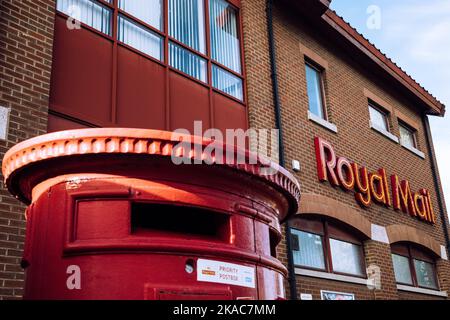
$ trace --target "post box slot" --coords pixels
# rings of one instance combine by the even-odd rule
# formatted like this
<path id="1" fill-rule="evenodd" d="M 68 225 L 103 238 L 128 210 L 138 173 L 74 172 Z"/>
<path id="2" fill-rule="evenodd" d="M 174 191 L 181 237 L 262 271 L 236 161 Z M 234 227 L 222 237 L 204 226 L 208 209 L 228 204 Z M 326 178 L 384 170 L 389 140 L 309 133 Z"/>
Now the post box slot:
<path id="1" fill-rule="evenodd" d="M 194 239 L 216 240 L 225 242 L 229 240 L 230 228 L 230 219 L 229 215 L 203 209 L 190 207 L 148 203 L 133 203 L 131 213 L 131 231 L 133 235 L 159 237 L 180 237 Z"/>

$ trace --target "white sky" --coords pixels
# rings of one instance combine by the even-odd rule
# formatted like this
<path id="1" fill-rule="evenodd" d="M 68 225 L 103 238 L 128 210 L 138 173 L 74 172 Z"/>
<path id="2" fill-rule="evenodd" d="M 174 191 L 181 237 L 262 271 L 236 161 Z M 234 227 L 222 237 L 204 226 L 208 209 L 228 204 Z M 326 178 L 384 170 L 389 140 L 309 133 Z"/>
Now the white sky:
<path id="1" fill-rule="evenodd" d="M 447 114 L 444 118 L 436 117 L 430 117 L 430 121 L 440 174 L 448 209 L 450 205 L 450 0 L 404 0 L 400 1 L 384 0 L 332 0 L 331 8 L 341 16 L 374 44 L 431 93 L 447 106 Z M 373 11 L 368 8 L 373 5 L 378 6 L 380 14 L 380 29 L 372 28 L 367 23 Z"/>

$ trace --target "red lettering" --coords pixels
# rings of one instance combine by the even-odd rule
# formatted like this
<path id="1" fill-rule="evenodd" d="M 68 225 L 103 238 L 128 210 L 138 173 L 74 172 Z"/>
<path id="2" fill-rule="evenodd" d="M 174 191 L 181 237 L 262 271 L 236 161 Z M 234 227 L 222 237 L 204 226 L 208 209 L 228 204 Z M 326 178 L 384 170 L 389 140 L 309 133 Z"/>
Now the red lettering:
<path id="1" fill-rule="evenodd" d="M 316 136 L 315 141 L 315 145 L 316 157 L 318 176 L 320 181 L 327 181 L 329 180 L 332 185 L 338 186 L 339 182 L 334 171 L 336 164 L 336 156 L 332 147 L 330 143 Z"/>
<path id="2" fill-rule="evenodd" d="M 384 190 L 384 186 L 383 179 L 381 175 L 375 173 L 371 173 L 369 176 L 371 193 L 375 201 L 382 204 L 386 204 L 386 195 Z"/>
<path id="3" fill-rule="evenodd" d="M 355 195 L 356 200 L 364 207 L 369 207 L 371 203 L 371 196 L 369 184 L 368 172 L 367 168 L 363 167 L 359 169 L 357 163 L 352 163 L 352 166 L 355 179 L 355 186 L 356 190 Z"/>
<path id="4" fill-rule="evenodd" d="M 397 175 L 391 175 L 391 181 L 392 193 L 394 209 L 397 210 L 401 210 L 406 213 L 408 213 L 413 216 L 416 216 L 416 212 L 412 194 L 411 193 L 410 186 L 408 181 L 404 180 L 400 183 Z"/>
<path id="5" fill-rule="evenodd" d="M 343 189 L 349 191 L 353 190 L 355 185 L 355 179 L 350 162 L 345 158 L 343 157 L 339 157 L 337 161 L 336 170 L 337 175 Z"/>

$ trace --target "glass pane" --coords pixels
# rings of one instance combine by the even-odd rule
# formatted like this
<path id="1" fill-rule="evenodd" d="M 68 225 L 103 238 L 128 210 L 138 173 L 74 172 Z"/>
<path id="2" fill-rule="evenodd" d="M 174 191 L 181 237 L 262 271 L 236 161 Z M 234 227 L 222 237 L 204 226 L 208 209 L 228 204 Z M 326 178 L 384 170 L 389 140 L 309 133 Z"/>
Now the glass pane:
<path id="1" fill-rule="evenodd" d="M 409 261 L 410 260 L 406 257 L 394 254 L 392 254 L 392 259 L 393 263 L 396 282 L 406 284 L 412 285 L 413 284 L 412 279 Z"/>
<path id="2" fill-rule="evenodd" d="M 240 48 L 238 29 L 238 22 L 236 10 L 224 0 L 211 0 L 209 9 L 210 13 L 211 58 L 237 73 L 241 73 Z"/>
<path id="3" fill-rule="evenodd" d="M 414 266 L 417 278 L 418 286 L 423 287 L 434 289 L 438 288 L 436 281 L 434 266 L 430 263 L 427 262 L 414 259 Z"/>
<path id="4" fill-rule="evenodd" d="M 214 65 L 212 67 L 212 83 L 213 87 L 222 91 L 242 101 L 243 99 L 243 86 L 242 79 L 236 76 L 231 73 L 224 70 Z"/>
<path id="5" fill-rule="evenodd" d="M 371 106 L 369 106 L 370 118 L 371 121 L 374 126 L 385 131 L 389 131 L 387 125 L 386 117 L 383 113 L 376 109 Z"/>
<path id="6" fill-rule="evenodd" d="M 414 134 L 412 131 L 405 127 L 401 125 L 399 126 L 400 132 L 400 136 L 401 144 L 412 148 L 415 148 Z"/>
<path id="7" fill-rule="evenodd" d="M 169 35 L 177 40 L 190 47 L 204 54 L 205 52 L 205 41 L 204 4 L 203 0 L 169 0 Z"/>
<path id="8" fill-rule="evenodd" d="M 294 264 L 296 265 L 315 268 L 320 269 L 325 269 L 325 263 L 323 249 L 323 242 L 321 236 L 293 229 L 291 229 L 291 233 L 299 238 L 299 251 L 293 251 L 294 260 Z"/>
<path id="9" fill-rule="evenodd" d="M 162 0 L 119 0 L 119 8 L 123 10 L 137 18 L 160 30 L 162 29 L 162 11 L 163 5 Z"/>
<path id="10" fill-rule="evenodd" d="M 163 54 L 163 42 L 161 37 L 155 33 L 142 26 L 136 24 L 130 20 L 122 16 L 119 16 L 118 35 L 118 40 L 142 52 L 159 60 L 162 60 Z"/>
<path id="11" fill-rule="evenodd" d="M 110 9 L 100 4 L 90 0 L 57 0 L 57 10 L 68 15 L 73 18 L 99 31 L 108 35 L 111 35 L 111 19 L 112 13 Z"/>
<path id="12" fill-rule="evenodd" d="M 173 43 L 169 43 L 169 64 L 173 67 L 193 77 L 206 83 L 207 81 L 206 71 L 207 65 L 206 61 L 202 58 L 179 46 Z"/>
<path id="13" fill-rule="evenodd" d="M 320 118 L 324 119 L 323 105 L 322 94 L 321 89 L 322 91 L 321 82 L 321 75 L 319 71 L 306 64 L 306 71 L 307 91 L 309 103 L 309 111 Z"/>
<path id="14" fill-rule="evenodd" d="M 330 239 L 330 243 L 331 255 L 332 259 L 333 271 L 338 272 L 357 275 L 365 275 L 362 267 L 362 256 L 361 247 L 357 245 L 351 243 L 340 241 L 341 240 Z"/>

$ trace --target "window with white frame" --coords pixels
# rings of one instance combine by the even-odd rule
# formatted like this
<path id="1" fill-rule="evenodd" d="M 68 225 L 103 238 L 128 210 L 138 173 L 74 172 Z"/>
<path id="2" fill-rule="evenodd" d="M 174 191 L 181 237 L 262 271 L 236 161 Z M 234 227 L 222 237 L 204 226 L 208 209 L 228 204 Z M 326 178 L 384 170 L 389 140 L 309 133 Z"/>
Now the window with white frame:
<path id="1" fill-rule="evenodd" d="M 309 111 L 316 116 L 327 121 L 326 117 L 324 96 L 323 83 L 323 77 L 322 75 L 323 71 L 317 66 L 307 61 L 305 64 L 306 77 L 307 91 L 309 107 Z"/>
<path id="2" fill-rule="evenodd" d="M 399 122 L 400 142 L 402 145 L 410 148 L 417 149 L 416 130 L 413 129 L 404 123 L 403 122 Z"/>
<path id="3" fill-rule="evenodd" d="M 373 104 L 369 104 L 369 109 L 370 119 L 372 126 L 380 130 L 385 132 L 389 132 L 388 113 Z"/>

